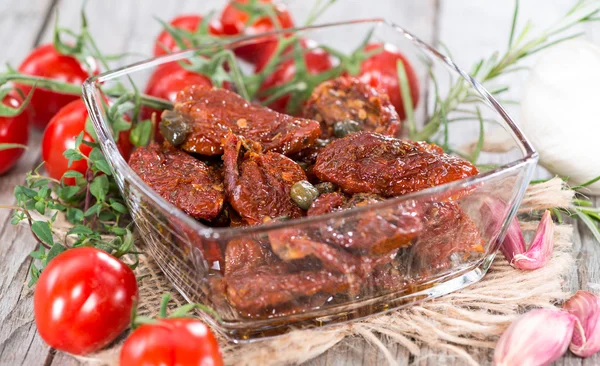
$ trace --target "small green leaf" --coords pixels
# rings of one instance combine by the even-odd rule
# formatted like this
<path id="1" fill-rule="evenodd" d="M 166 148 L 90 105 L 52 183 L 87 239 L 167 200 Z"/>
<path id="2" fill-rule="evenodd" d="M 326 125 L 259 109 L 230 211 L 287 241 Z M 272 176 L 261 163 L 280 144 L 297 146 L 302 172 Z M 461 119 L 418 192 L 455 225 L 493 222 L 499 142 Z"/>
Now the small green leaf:
<path id="1" fill-rule="evenodd" d="M 78 134 L 78 135 L 75 142 L 75 149 L 78 149 L 83 141 L 84 133 L 83 131 Z"/>
<path id="2" fill-rule="evenodd" d="M 64 200 L 68 200 L 75 196 L 80 190 L 81 189 L 77 186 L 66 186 L 58 188 L 57 192 L 59 197 L 60 198 Z"/>
<path id="3" fill-rule="evenodd" d="M 73 170 L 68 170 L 63 174 L 63 178 L 83 178 L 83 174 L 77 171 Z"/>
<path id="4" fill-rule="evenodd" d="M 93 148 L 89 155 L 89 159 L 93 161 L 101 160 L 104 159 L 104 156 L 100 148 L 96 147 L 94 148 Z"/>
<path id="5" fill-rule="evenodd" d="M 43 260 L 46 256 L 46 254 L 43 246 L 40 245 L 38 250 L 36 251 L 31 252 L 30 255 L 33 258 L 39 260 Z"/>
<path id="6" fill-rule="evenodd" d="M 68 150 L 64 151 L 63 156 L 69 160 L 68 163 L 68 167 L 70 167 L 71 166 L 73 161 L 78 161 L 84 159 L 84 157 L 81 153 L 81 152 L 75 149 L 66 149 Z"/>
<path id="7" fill-rule="evenodd" d="M 32 287 L 38 281 L 40 274 L 40 270 L 36 267 L 34 263 L 31 263 L 30 272 L 31 277 L 29 283 L 28 282 L 28 287 Z"/>
<path id="8" fill-rule="evenodd" d="M 143 146 L 147 145 L 150 139 L 152 133 L 153 125 L 151 120 L 143 120 L 136 124 L 131 130 L 130 139 L 132 143 L 136 146 Z"/>
<path id="9" fill-rule="evenodd" d="M 59 254 L 67 250 L 67 248 L 63 246 L 63 245 L 59 243 L 55 243 L 51 248 L 48 253 L 44 261 L 45 266 L 46 265 Z"/>
<path id="10" fill-rule="evenodd" d="M 32 230 L 39 239 L 44 243 L 51 246 L 54 244 L 54 239 L 53 241 L 52 232 L 49 223 L 45 221 L 34 221 L 31 226 Z"/>
<path id="11" fill-rule="evenodd" d="M 102 208 L 102 204 L 100 201 L 92 206 L 86 211 L 84 213 L 84 217 L 88 217 L 94 215 L 98 215 L 100 212 Z"/>
<path id="12" fill-rule="evenodd" d="M 34 198 L 37 196 L 37 192 L 34 190 L 24 186 L 15 186 L 14 194 L 17 199 L 21 201 L 23 201 L 29 198 Z"/>
<path id="13" fill-rule="evenodd" d="M 45 205 L 44 201 L 36 201 L 35 206 L 34 206 L 36 210 L 37 211 L 42 215 L 46 214 L 45 213 Z"/>
<path id="14" fill-rule="evenodd" d="M 94 233 L 94 231 L 90 228 L 86 226 L 78 224 L 74 226 L 68 231 L 67 235 L 90 235 Z"/>
<path id="15" fill-rule="evenodd" d="M 108 175 L 112 175 L 112 172 L 110 166 L 106 160 L 102 159 L 94 162 L 94 167 L 98 170 Z"/>
<path id="16" fill-rule="evenodd" d="M 115 226 L 111 228 L 111 230 L 114 234 L 119 235 L 124 235 L 128 232 L 126 230 L 120 227 L 116 226 Z"/>
<path id="17" fill-rule="evenodd" d="M 93 196 L 99 201 L 104 201 L 109 189 L 109 183 L 107 175 L 101 175 L 94 178 L 90 185 L 90 191 Z"/>
<path id="18" fill-rule="evenodd" d="M 49 182 L 49 180 L 47 179 L 40 179 L 35 181 L 31 184 L 31 188 L 38 188 L 44 186 L 48 186 Z"/>
<path id="19" fill-rule="evenodd" d="M 67 210 L 67 214 L 66 216 L 68 221 L 73 224 L 79 223 L 83 221 L 84 215 L 82 210 L 77 208 L 68 208 Z"/>
<path id="20" fill-rule="evenodd" d="M 123 214 L 126 214 L 128 211 L 126 206 L 118 202 L 114 201 L 112 202 L 111 203 L 111 208 L 112 208 L 116 211 Z"/>

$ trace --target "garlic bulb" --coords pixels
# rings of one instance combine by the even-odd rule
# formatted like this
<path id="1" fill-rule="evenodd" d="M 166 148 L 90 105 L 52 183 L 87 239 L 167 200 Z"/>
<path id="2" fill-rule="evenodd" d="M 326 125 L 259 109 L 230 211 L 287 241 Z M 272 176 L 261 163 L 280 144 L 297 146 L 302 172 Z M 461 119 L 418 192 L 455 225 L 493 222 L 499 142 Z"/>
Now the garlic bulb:
<path id="1" fill-rule="evenodd" d="M 584 39 L 575 39 L 560 43 L 543 51 L 531 71 L 521 102 L 521 116 L 519 124 L 540 155 L 540 163 L 551 172 L 563 177 L 569 177 L 569 183 L 573 185 L 584 183 L 600 175 L 600 156 L 598 148 L 600 141 L 600 47 Z M 600 182 L 595 182 L 584 191 L 594 194 L 600 194 Z"/>

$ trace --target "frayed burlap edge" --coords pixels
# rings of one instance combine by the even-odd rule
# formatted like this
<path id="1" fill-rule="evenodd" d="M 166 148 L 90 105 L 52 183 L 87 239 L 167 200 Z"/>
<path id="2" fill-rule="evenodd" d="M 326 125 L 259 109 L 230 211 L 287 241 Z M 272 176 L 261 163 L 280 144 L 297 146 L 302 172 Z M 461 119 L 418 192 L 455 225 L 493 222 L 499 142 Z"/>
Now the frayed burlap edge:
<path id="1" fill-rule="evenodd" d="M 521 271 L 514 269 L 500 254 L 494 262 L 487 275 L 480 281 L 466 288 L 434 300 L 360 321 L 318 329 L 299 330 L 271 339 L 244 345 L 237 345 L 221 340 L 222 352 L 227 365 L 278 365 L 299 364 L 314 358 L 349 339 L 359 337 L 374 347 L 379 349 L 389 364 L 398 364 L 389 347 L 395 343 L 407 348 L 417 362 L 424 347 L 452 354 L 466 364 L 475 365 L 479 363 L 470 355 L 493 349 L 498 337 L 518 315 L 529 308 L 540 307 L 550 307 L 570 296 L 562 287 L 566 275 L 575 263 L 571 253 L 571 238 L 572 228 L 568 225 L 557 225 L 555 232 L 555 249 L 552 260 L 543 268 L 535 271 Z M 140 284 L 140 313 L 151 316 L 157 313 L 161 296 L 165 292 L 173 293 L 175 301 L 180 304 L 185 301 L 174 290 L 151 259 L 145 258 L 137 271 L 143 278 Z M 530 186 L 519 212 L 527 212 L 553 207 L 570 207 L 574 192 L 567 190 L 560 179 L 556 178 L 544 183 Z M 82 361 L 89 364 L 117 365 L 120 343 L 91 357 L 78 357 Z M 534 231 L 538 224 L 534 220 L 520 223 L 525 231 Z"/>

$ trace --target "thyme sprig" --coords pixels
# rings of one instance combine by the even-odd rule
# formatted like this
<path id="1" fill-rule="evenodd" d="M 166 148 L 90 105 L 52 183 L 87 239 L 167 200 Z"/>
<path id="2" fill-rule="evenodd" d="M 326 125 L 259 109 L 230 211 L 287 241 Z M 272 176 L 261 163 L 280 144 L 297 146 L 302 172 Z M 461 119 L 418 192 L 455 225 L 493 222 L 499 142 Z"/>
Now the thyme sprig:
<path id="1" fill-rule="evenodd" d="M 14 208 L 11 223 L 16 225 L 24 220 L 28 221 L 35 238 L 39 243 L 37 250 L 31 253 L 32 258 L 39 260 L 40 266 L 32 262 L 30 287 L 35 283 L 46 264 L 55 256 L 71 247 L 93 246 L 119 257 L 131 253 L 136 259 L 132 267 L 137 265 L 137 252 L 134 247 L 128 211 L 115 183 L 109 165 L 97 144 L 83 140 L 84 132 L 77 137 L 74 148 L 65 151 L 63 155 L 68 159 L 70 165 L 73 161 L 86 160 L 88 168 L 85 174 L 72 170 L 67 171 L 60 181 L 41 175 L 39 166 L 27 175 L 25 184 L 16 186 L 14 192 L 16 204 L 10 208 Z M 71 226 L 62 237 L 58 236 L 59 231 L 55 229 L 59 212 L 62 213 Z M 92 149 L 88 156 L 84 155 L 80 148 L 84 145 Z M 67 184 L 67 180 L 75 181 Z"/>

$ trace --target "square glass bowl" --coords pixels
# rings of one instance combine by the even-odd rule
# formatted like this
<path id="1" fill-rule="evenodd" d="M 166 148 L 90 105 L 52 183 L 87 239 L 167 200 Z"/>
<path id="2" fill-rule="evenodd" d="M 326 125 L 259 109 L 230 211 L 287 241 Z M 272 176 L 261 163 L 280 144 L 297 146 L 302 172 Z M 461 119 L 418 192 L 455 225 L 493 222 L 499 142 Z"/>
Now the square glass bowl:
<path id="1" fill-rule="evenodd" d="M 207 321 L 218 331 L 235 341 L 244 341 L 281 334 L 291 329 L 322 326 L 351 320 L 395 309 L 446 294 L 472 284 L 482 278 L 493 260 L 509 222 L 514 216 L 524 194 L 537 160 L 536 152 L 498 102 L 480 85 L 445 56 L 400 27 L 381 19 L 368 19 L 284 31 L 286 36 L 306 37 L 345 53 L 350 53 L 364 42 L 366 34 L 370 34 L 370 41 L 390 44 L 398 48 L 415 68 L 421 88 L 420 102 L 414 112 L 414 120 L 418 129 L 438 123 L 440 132 L 429 137 L 450 151 L 459 152 L 472 158 L 481 170 L 479 175 L 376 203 L 329 214 L 250 227 L 213 228 L 193 219 L 161 197 L 140 179 L 119 152 L 109 126 L 104 93 L 98 87 L 107 88 L 116 83 L 133 92 L 132 81 L 142 91 L 151 72 L 167 63 L 189 63 L 219 50 L 236 48 L 257 41 L 253 38 L 238 39 L 152 59 L 92 77 L 84 83 L 84 97 L 100 143 L 146 247 L 170 281 L 188 301 L 203 303 L 213 308 L 219 316 L 205 315 Z M 258 245 L 268 252 L 274 244 L 292 251 L 304 245 L 310 247 L 309 254 L 289 264 L 271 263 L 240 273 L 224 274 L 225 261 L 229 259 L 248 265 L 253 249 L 243 245 Z M 508 138 L 509 151 L 504 153 L 470 152 L 467 146 L 480 136 L 501 135 Z M 360 242 L 365 245 L 383 244 L 401 248 L 385 253 L 360 255 L 343 249 L 344 244 Z M 239 258 L 226 258 L 227 247 L 241 244 L 237 251 Z M 283 36 L 275 31 L 271 36 Z"/>

